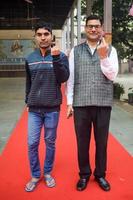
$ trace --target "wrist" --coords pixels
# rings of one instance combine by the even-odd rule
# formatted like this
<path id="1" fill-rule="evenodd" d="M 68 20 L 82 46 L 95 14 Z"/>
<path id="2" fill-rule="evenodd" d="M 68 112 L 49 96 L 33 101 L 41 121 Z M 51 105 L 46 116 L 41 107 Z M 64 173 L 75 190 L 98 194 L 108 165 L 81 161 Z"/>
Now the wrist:
<path id="1" fill-rule="evenodd" d="M 108 56 L 100 56 L 100 60 L 106 59 Z"/>
<path id="2" fill-rule="evenodd" d="M 58 55 L 52 55 L 53 59 L 53 61 L 58 61 L 60 58 L 60 54 Z"/>

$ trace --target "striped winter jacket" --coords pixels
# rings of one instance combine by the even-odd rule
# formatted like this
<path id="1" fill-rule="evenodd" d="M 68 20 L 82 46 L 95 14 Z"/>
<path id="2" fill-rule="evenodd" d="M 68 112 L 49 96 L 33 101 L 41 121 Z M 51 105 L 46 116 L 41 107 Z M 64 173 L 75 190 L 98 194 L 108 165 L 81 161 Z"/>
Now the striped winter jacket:
<path id="1" fill-rule="evenodd" d="M 27 57 L 25 66 L 26 70 L 26 94 L 25 103 L 26 101 L 28 107 L 37 108 L 43 108 L 49 107 L 47 108 L 59 106 L 62 102 L 61 85 L 61 83 L 66 82 L 69 77 L 69 67 L 68 60 L 67 56 L 63 53 L 61 51 L 60 55 L 56 56 L 51 56 L 50 51 L 46 53 L 47 54 L 43 57 L 39 49 L 37 49 Z"/>

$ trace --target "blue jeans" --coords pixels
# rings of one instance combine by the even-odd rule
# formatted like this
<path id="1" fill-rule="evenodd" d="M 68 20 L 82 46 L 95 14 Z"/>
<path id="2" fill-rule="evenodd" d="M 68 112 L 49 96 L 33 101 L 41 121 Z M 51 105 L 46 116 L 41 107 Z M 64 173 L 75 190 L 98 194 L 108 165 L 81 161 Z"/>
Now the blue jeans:
<path id="1" fill-rule="evenodd" d="M 40 141 L 40 137 L 42 128 L 44 125 L 44 138 L 46 146 L 46 152 L 44 164 L 44 174 L 49 173 L 52 171 L 54 161 L 55 153 L 55 144 L 57 128 L 58 123 L 59 119 L 59 112 L 51 112 L 42 114 L 33 112 L 29 112 L 28 119 L 28 152 L 30 165 L 31 173 L 32 177 L 39 178 L 41 175 L 40 164 L 38 150 L 39 145 Z"/>

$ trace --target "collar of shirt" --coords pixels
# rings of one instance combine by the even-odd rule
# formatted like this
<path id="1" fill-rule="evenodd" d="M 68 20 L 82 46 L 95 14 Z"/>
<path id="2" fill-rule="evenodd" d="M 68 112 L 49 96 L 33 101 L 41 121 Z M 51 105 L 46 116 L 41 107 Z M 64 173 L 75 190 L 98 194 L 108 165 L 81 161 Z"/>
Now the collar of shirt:
<path id="1" fill-rule="evenodd" d="M 95 47 L 92 47 L 87 40 L 86 42 L 90 49 L 92 54 L 92 56 L 97 47 L 100 43 L 100 41 L 98 41 Z"/>

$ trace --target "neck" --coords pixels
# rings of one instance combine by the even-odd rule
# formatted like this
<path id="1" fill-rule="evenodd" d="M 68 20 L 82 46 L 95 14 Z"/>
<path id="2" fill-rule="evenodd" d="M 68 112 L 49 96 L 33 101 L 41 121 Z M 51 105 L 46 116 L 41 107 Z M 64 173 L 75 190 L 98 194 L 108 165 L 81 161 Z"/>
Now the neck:
<path id="1" fill-rule="evenodd" d="M 40 48 L 40 49 L 42 56 L 45 56 L 46 52 L 51 48 L 47 47 L 49 48 Z"/>
<path id="2" fill-rule="evenodd" d="M 94 40 L 96 41 L 91 40 L 87 40 L 88 45 L 90 45 L 90 46 L 95 48 L 97 45 L 98 41 Z"/>
<path id="3" fill-rule="evenodd" d="M 93 42 L 87 41 L 88 45 L 92 47 L 96 47 L 97 43 L 95 42 Z"/>

